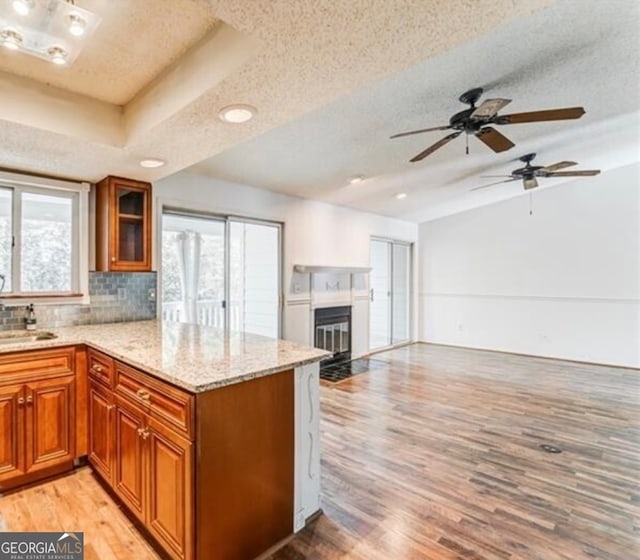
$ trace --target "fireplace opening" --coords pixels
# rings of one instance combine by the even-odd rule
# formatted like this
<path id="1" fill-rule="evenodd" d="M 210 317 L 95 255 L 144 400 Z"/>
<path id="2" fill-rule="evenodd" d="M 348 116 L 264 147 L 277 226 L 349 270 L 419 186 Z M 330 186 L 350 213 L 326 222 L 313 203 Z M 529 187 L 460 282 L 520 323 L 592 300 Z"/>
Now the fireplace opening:
<path id="1" fill-rule="evenodd" d="M 321 366 L 347 361 L 351 359 L 351 306 L 341 306 L 339 307 L 319 308 L 315 310 L 314 323 L 314 343 L 315 347 L 323 349 L 332 353 L 332 356 L 321 361 Z"/>

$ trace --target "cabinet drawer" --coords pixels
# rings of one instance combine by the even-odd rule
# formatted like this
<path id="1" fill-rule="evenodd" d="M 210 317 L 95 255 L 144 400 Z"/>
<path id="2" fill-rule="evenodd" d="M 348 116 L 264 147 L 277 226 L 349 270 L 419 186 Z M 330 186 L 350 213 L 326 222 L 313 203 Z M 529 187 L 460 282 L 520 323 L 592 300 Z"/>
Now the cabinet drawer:
<path id="1" fill-rule="evenodd" d="M 89 376 L 101 382 L 109 387 L 113 387 L 114 367 L 114 363 L 113 359 L 93 349 L 88 349 L 88 368 Z"/>
<path id="2" fill-rule="evenodd" d="M 0 355 L 0 384 L 12 383 L 16 381 L 27 381 L 32 378 L 39 380 L 73 374 L 75 367 L 75 347 L 67 347 L 58 349 L 34 350 Z"/>
<path id="3" fill-rule="evenodd" d="M 126 397 L 140 406 L 153 417 L 161 421 L 166 425 L 188 436 L 192 436 L 192 426 L 193 404 L 191 395 L 172 386 L 119 362 L 115 362 L 115 392 Z"/>

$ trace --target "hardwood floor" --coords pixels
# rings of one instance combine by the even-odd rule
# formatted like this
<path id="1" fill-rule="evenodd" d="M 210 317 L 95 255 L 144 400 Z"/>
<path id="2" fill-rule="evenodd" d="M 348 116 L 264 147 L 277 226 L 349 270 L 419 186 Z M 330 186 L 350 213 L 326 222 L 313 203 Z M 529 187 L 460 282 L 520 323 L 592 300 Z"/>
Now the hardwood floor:
<path id="1" fill-rule="evenodd" d="M 323 514 L 270 560 L 329 559 L 371 560 L 452 559 L 479 560 L 630 560 L 640 553 L 640 371 L 596 366 L 462 349 L 419 344 L 376 355 L 388 365 L 335 385 L 322 385 L 322 466 Z M 85 530 L 86 559 L 150 560 L 158 558 L 86 468 L 73 475 L 0 498 L 0 513 L 8 530 Z M 547 454 L 539 448 L 542 443 L 552 443 L 563 449 L 561 454 Z"/>

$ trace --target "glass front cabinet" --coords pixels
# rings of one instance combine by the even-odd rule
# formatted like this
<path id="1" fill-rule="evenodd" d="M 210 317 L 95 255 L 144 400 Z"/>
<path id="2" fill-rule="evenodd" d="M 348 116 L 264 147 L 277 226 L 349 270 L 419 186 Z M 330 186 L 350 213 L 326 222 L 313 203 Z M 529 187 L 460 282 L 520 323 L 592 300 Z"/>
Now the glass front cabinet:
<path id="1" fill-rule="evenodd" d="M 151 183 L 110 176 L 96 184 L 96 271 L 142 272 L 151 270 Z"/>

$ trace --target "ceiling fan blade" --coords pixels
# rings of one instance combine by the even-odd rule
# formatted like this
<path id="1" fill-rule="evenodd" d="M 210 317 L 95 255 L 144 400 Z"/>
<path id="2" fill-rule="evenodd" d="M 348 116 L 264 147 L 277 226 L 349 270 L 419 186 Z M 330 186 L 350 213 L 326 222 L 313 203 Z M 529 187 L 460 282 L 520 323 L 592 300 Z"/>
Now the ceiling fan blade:
<path id="1" fill-rule="evenodd" d="M 410 162 L 417 162 L 423 159 L 452 140 L 454 139 L 462 133 L 462 131 L 457 131 L 443 138 L 420 153 L 410 160 Z"/>
<path id="2" fill-rule="evenodd" d="M 496 117 L 494 123 L 499 125 L 524 123 L 546 121 L 562 120 L 577 119 L 586 113 L 583 107 L 574 107 L 572 108 L 554 109 L 503 115 Z"/>
<path id="3" fill-rule="evenodd" d="M 500 181 L 485 185 L 477 187 L 470 189 L 472 191 L 478 190 L 490 187 L 501 184 L 506 183 L 512 182 L 518 180 L 518 178 L 514 178 L 512 177 L 506 180 Z"/>
<path id="4" fill-rule="evenodd" d="M 470 116 L 471 119 L 476 120 L 488 120 L 495 116 L 500 110 L 512 101 L 508 99 L 495 98 L 497 99 L 487 99 L 479 106 L 475 110 Z"/>
<path id="5" fill-rule="evenodd" d="M 512 177 L 512 175 L 489 175 L 485 176 L 480 176 L 480 178 L 505 178 Z"/>
<path id="6" fill-rule="evenodd" d="M 475 135 L 479 139 L 496 153 L 508 150 L 515 145 L 510 140 L 495 129 L 491 127 L 484 127 L 478 131 Z"/>
<path id="7" fill-rule="evenodd" d="M 590 176 L 594 176 L 599 174 L 601 170 L 575 170 L 577 171 L 556 172 L 552 172 L 545 175 L 548 177 L 569 177 Z"/>
<path id="8" fill-rule="evenodd" d="M 411 131 L 395 134 L 389 137 L 393 139 L 406 136 L 418 134 L 427 132 L 443 130 L 447 130 L 451 128 L 450 125 L 444 125 L 444 126 L 422 129 Z"/>
<path id="9" fill-rule="evenodd" d="M 536 178 L 534 177 L 530 177 L 532 178 L 523 178 L 523 183 L 525 190 L 529 190 L 537 187 L 538 186 L 538 182 Z"/>
<path id="10" fill-rule="evenodd" d="M 544 168 L 537 170 L 545 173 L 552 172 L 561 169 L 577 165 L 576 162 L 567 161 L 563 161 L 548 166 L 542 167 Z"/>

